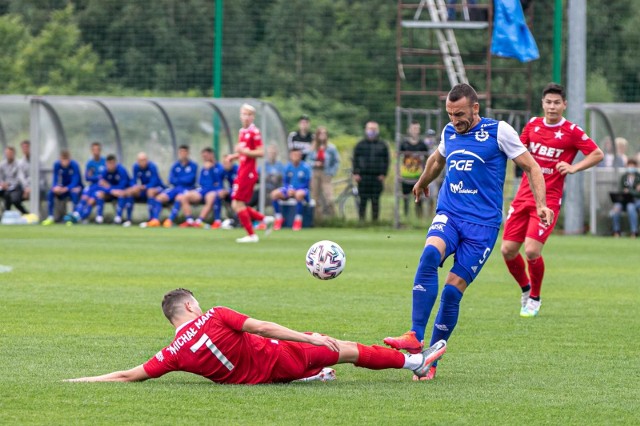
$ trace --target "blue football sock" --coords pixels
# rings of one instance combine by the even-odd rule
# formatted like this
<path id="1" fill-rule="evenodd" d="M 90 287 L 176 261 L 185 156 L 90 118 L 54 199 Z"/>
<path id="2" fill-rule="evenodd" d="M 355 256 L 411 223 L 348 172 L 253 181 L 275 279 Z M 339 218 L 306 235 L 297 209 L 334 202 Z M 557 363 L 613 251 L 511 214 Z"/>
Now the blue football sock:
<path id="1" fill-rule="evenodd" d="M 411 330 L 415 331 L 418 341 L 424 340 L 425 329 L 437 297 L 438 287 L 438 268 L 441 262 L 441 256 L 439 251 L 435 246 L 429 245 L 424 248 L 415 277 L 413 291 L 412 322 L 412 326 Z"/>
<path id="2" fill-rule="evenodd" d="M 54 211 L 55 194 L 50 190 L 47 195 L 48 207 L 48 216 L 53 217 Z"/>
<path id="3" fill-rule="evenodd" d="M 301 216 L 302 216 L 304 207 L 303 203 L 300 201 L 298 201 L 296 205 L 296 207 L 295 214 Z"/>
<path id="4" fill-rule="evenodd" d="M 218 198 L 216 198 L 213 205 L 214 221 L 216 220 L 220 220 L 221 216 L 221 212 L 222 204 L 221 200 Z"/>
<path id="5" fill-rule="evenodd" d="M 172 207 L 169 218 L 172 222 L 176 220 L 175 219 L 179 212 L 181 207 L 181 202 L 179 201 L 175 201 Z"/>
<path id="6" fill-rule="evenodd" d="M 132 220 L 132 216 L 134 204 L 134 201 L 132 197 L 127 197 L 126 202 L 126 207 L 128 220 L 130 221 Z"/>
<path id="7" fill-rule="evenodd" d="M 81 210 L 79 209 L 78 213 L 79 213 L 81 219 L 86 219 L 91 213 L 93 206 L 91 205 L 86 201 L 85 201 Z"/>
<path id="8" fill-rule="evenodd" d="M 459 307 L 463 294 L 459 289 L 452 285 L 446 284 L 443 289 L 440 302 L 440 307 L 434 323 L 433 331 L 430 345 L 432 345 L 436 342 L 443 339 L 448 340 L 457 323 L 459 315 Z"/>
<path id="9" fill-rule="evenodd" d="M 273 199 L 272 204 L 274 211 L 275 214 L 280 214 L 281 212 L 281 208 L 279 200 L 274 200 Z"/>
<path id="10" fill-rule="evenodd" d="M 119 199 L 118 197 L 116 208 L 116 216 L 122 218 L 122 213 L 126 203 L 126 197 L 120 197 Z"/>
<path id="11" fill-rule="evenodd" d="M 151 219 L 158 219 L 162 210 L 162 203 L 154 199 L 149 201 L 152 203 L 152 210 Z"/>
<path id="12" fill-rule="evenodd" d="M 70 197 L 72 201 L 74 208 L 76 207 L 80 200 L 81 194 L 78 192 L 73 192 L 73 190 L 70 194 Z"/>
<path id="13" fill-rule="evenodd" d="M 97 216 L 103 216 L 104 203 L 105 203 L 104 199 L 100 198 L 97 198 L 96 202 L 97 208 Z"/>

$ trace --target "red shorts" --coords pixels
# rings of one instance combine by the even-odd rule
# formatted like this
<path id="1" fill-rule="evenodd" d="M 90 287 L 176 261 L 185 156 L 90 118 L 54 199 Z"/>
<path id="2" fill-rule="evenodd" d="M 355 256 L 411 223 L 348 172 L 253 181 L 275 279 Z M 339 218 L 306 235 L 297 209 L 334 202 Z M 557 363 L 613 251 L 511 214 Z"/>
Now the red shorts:
<path id="1" fill-rule="evenodd" d="M 317 346 L 307 343 L 303 343 L 287 341 L 280 341 L 281 349 L 281 353 L 274 366 L 270 377 L 272 382 L 287 382 L 312 376 L 319 373 L 324 368 L 338 363 L 339 352 L 335 352 L 324 346 Z"/>
<path id="2" fill-rule="evenodd" d="M 255 185 L 257 181 L 258 177 L 257 173 L 251 172 L 249 174 L 242 176 L 240 175 L 234 180 L 232 190 L 231 196 L 232 200 L 237 200 L 248 204 L 251 200 L 253 195 Z"/>
<path id="3" fill-rule="evenodd" d="M 548 206 L 554 213 L 554 219 L 552 224 L 547 226 L 541 223 L 540 219 L 537 214 L 535 204 L 521 202 L 516 199 L 511 205 L 508 211 L 504 229 L 503 240 L 512 241 L 520 243 L 524 242 L 525 238 L 531 238 L 544 244 L 553 231 L 557 222 L 560 209 L 560 205 L 558 204 Z"/>

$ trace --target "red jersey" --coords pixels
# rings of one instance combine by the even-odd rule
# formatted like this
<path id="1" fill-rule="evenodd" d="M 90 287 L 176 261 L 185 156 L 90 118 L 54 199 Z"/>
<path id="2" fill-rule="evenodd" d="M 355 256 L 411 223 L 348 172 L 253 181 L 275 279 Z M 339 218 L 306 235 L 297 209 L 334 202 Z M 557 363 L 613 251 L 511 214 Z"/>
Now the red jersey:
<path id="1" fill-rule="evenodd" d="M 541 168 L 546 184 L 546 196 L 548 205 L 560 205 L 565 177 L 556 170 L 557 163 L 561 161 L 571 164 L 579 151 L 586 155 L 597 149 L 597 145 L 580 127 L 564 118 L 558 123 L 553 125 L 547 125 L 543 117 L 533 117 L 525 126 L 520 136 L 521 140 Z M 522 199 L 529 200 L 533 205 L 535 202 L 529 183 L 527 175 L 525 173 L 515 199 Z"/>
<path id="2" fill-rule="evenodd" d="M 247 316 L 225 307 L 216 307 L 209 310 L 197 319 L 182 325 L 176 330 L 176 336 L 172 343 L 160 351 L 142 366 L 151 378 L 156 378 L 172 371 L 184 371 L 203 376 L 217 383 L 234 384 L 255 384 L 271 382 L 272 371 L 281 351 L 279 340 L 266 338 L 242 331 Z"/>
<path id="3" fill-rule="evenodd" d="M 238 146 L 252 150 L 262 146 L 262 142 L 260 130 L 252 123 L 246 128 L 240 128 L 239 135 Z M 256 158 L 243 155 L 239 155 L 239 163 L 238 178 L 242 181 L 246 176 L 257 175 L 256 162 Z"/>

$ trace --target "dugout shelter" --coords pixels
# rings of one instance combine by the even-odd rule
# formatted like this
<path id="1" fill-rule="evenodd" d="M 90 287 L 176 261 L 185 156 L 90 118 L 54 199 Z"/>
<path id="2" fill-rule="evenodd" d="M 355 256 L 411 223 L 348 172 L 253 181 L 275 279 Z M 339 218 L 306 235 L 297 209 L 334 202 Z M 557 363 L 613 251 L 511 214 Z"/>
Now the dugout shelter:
<path id="1" fill-rule="evenodd" d="M 239 114 L 240 106 L 246 102 L 256 108 L 256 125 L 260 128 L 265 146 L 275 143 L 282 155 L 287 152 L 286 139 L 287 133 L 282 119 L 278 111 L 272 104 L 256 99 L 234 98 L 153 98 L 7 95 L 0 97 L 0 144 L 3 148 L 8 145 L 18 146 L 21 141 L 27 139 L 31 141 L 31 182 L 40 182 L 40 191 L 32 191 L 29 211 L 40 212 L 41 192 L 49 189 L 53 163 L 57 160 L 62 149 L 68 149 L 84 171 L 84 166 L 90 155 L 90 144 L 95 141 L 103 145 L 103 155 L 114 153 L 130 173 L 138 152 L 144 151 L 157 166 L 162 177 L 166 181 L 171 164 L 176 161 L 178 146 L 185 144 L 190 146 L 191 156 L 196 162 L 200 162 L 200 150 L 207 146 L 215 148 L 218 160 L 233 151 L 241 124 Z M 264 183 L 261 182 L 260 209 L 264 208 Z"/>

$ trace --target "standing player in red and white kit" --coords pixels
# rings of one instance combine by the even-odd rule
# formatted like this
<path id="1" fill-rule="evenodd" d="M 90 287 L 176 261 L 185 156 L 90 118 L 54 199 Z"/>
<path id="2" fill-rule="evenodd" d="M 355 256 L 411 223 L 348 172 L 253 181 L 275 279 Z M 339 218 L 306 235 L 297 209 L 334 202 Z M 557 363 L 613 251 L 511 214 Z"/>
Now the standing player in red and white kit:
<path id="1" fill-rule="evenodd" d="M 603 159 L 603 153 L 596 144 L 580 127 L 564 118 L 563 113 L 567 106 L 565 91 L 562 85 L 549 83 L 542 92 L 542 106 L 545 117 L 534 117 L 525 125 L 520 138 L 541 168 L 545 179 L 547 206 L 554 211 L 554 222 L 549 225 L 544 225 L 536 213 L 536 205 L 526 176 L 522 179 L 519 189 L 508 211 L 501 250 L 508 269 L 521 288 L 522 292 L 520 317 L 536 317 L 541 306 L 540 293 L 545 268 L 541 253 L 544 245 L 554 228 L 559 216 L 565 176 L 593 167 Z M 528 272 L 524 260 L 519 251 L 524 241 L 525 254 L 527 258 Z M 579 150 L 586 156 L 576 164 L 572 164 Z"/>
<path id="2" fill-rule="evenodd" d="M 255 243 L 259 241 L 259 237 L 254 233 L 253 220 L 264 221 L 268 234 L 275 219 L 271 216 L 266 216 L 247 205 L 251 200 L 258 177 L 256 165 L 258 158 L 263 157 L 264 153 L 260 131 L 253 123 L 255 118 L 255 108 L 248 104 L 243 104 L 240 109 L 240 115 L 242 126 L 239 132 L 239 139 L 235 149 L 235 153 L 228 156 L 228 160 L 239 160 L 239 167 L 237 177 L 233 183 L 231 196 L 233 209 L 237 215 L 240 222 L 246 230 L 249 235 L 237 239 L 237 243 Z"/>
<path id="3" fill-rule="evenodd" d="M 418 354 L 408 355 L 396 350 L 374 345 L 368 346 L 353 342 L 341 341 L 325 335 L 298 332 L 271 322 L 259 321 L 225 307 L 214 307 L 203 313 L 190 290 L 177 289 L 165 294 L 162 304 L 163 313 L 176 329 L 176 336 L 172 343 L 160 351 L 146 363 L 125 371 L 119 371 L 99 376 L 68 379 L 73 382 L 140 381 L 159 377 L 171 371 L 184 371 L 199 375 L 220 384 L 253 384 L 289 382 L 318 375 L 325 367 L 340 363 L 351 363 L 357 366 L 375 370 L 384 369 L 409 369 L 420 377 L 426 376 L 430 366 L 446 352 L 446 342 L 442 340 Z"/>

